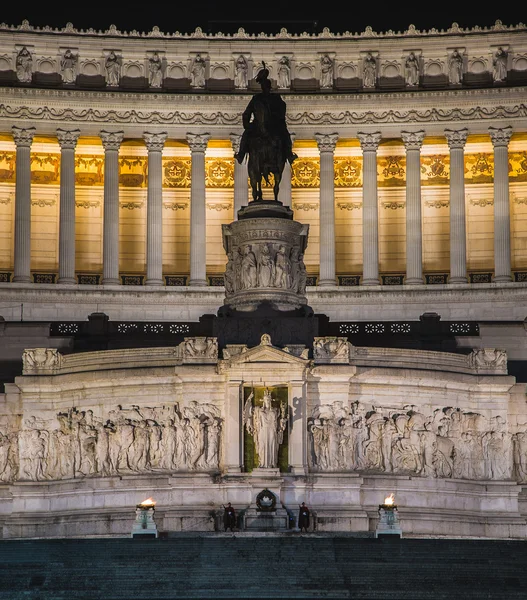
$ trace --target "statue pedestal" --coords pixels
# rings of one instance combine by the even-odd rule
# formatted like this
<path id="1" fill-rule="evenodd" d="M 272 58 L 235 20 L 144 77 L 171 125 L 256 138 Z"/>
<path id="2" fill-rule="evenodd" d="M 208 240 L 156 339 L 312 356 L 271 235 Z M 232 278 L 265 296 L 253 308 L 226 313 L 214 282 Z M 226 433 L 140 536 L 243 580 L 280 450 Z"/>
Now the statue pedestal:
<path id="1" fill-rule="evenodd" d="M 309 226 L 293 220 L 293 210 L 275 201 L 254 201 L 238 210 L 238 220 L 222 226 L 223 245 L 228 257 L 228 261 L 224 277 L 225 283 L 225 305 L 238 311 L 253 312 L 264 303 L 279 311 L 292 311 L 308 305 L 305 294 L 307 274 L 303 258 L 307 243 Z"/>

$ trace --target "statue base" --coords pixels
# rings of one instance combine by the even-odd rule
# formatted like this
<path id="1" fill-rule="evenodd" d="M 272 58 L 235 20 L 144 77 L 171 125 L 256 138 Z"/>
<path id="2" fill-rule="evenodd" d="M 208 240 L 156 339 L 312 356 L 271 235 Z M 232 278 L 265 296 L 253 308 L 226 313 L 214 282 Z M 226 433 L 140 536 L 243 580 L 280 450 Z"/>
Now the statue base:
<path id="1" fill-rule="evenodd" d="M 283 205 L 280 201 L 270 200 L 255 200 L 244 206 L 238 210 L 238 220 L 257 218 L 279 218 L 293 220 L 293 213 L 292 209 Z"/>

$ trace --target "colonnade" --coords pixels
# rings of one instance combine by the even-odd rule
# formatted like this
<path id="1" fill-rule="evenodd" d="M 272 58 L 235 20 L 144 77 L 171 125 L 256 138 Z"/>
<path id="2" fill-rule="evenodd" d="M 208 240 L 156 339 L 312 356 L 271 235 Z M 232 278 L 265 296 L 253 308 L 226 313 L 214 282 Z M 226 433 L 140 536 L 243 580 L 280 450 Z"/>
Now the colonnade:
<path id="1" fill-rule="evenodd" d="M 511 256 L 508 162 L 508 147 L 512 132 L 511 126 L 503 128 L 488 127 L 494 151 L 494 282 L 511 282 Z M 14 272 L 13 282 L 30 282 L 31 207 L 30 154 L 35 128 L 21 128 L 14 126 L 12 132 L 16 148 Z M 406 285 L 423 285 L 420 153 L 426 131 L 402 131 L 401 136 L 406 153 Z M 100 131 L 100 137 L 104 148 L 103 285 L 119 285 L 119 150 L 125 134 L 121 131 Z M 464 176 L 464 150 L 469 130 L 464 129 L 445 129 L 450 155 L 450 284 L 467 283 L 466 228 Z M 382 138 L 381 131 L 357 133 L 363 154 L 363 285 L 379 285 L 379 221 L 377 177 L 377 151 Z M 75 149 L 81 130 L 56 129 L 61 152 L 59 244 L 59 284 L 75 283 Z M 206 267 L 206 222 L 205 153 L 210 137 L 209 133 L 188 133 L 187 140 L 191 153 L 190 252 L 190 286 L 207 286 Z M 162 267 L 162 154 L 167 132 L 145 132 L 143 136 L 148 152 L 146 271 L 146 286 L 163 286 Z M 319 286 L 333 286 L 336 282 L 334 168 L 335 149 L 339 138 L 338 133 L 316 133 L 315 137 L 320 154 L 320 263 Z M 247 201 L 247 165 L 234 163 L 234 215 Z M 280 201 L 291 207 L 291 172 L 287 165 L 280 191 Z M 230 138 L 235 153 L 239 149 L 240 136 L 232 134 Z"/>

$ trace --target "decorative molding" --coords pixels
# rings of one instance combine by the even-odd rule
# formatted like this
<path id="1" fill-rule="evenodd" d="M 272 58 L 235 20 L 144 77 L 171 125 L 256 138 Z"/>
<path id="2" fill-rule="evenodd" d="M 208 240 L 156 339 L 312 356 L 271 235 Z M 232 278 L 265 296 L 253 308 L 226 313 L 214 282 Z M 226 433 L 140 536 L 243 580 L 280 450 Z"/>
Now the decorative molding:
<path id="1" fill-rule="evenodd" d="M 206 205 L 208 210 L 215 210 L 218 212 L 229 210 L 232 206 L 232 204 L 228 202 L 224 202 L 226 203 L 207 203 Z"/>
<path id="2" fill-rule="evenodd" d="M 101 206 L 101 201 L 95 200 L 76 200 L 75 205 L 78 208 L 90 209 L 91 208 L 97 208 Z"/>
<path id="3" fill-rule="evenodd" d="M 400 209 L 404 209 L 406 205 L 406 201 L 383 201 L 385 202 L 381 202 L 381 206 L 385 209 L 390 209 L 395 210 Z"/>
<path id="4" fill-rule="evenodd" d="M 31 106 L 14 106 L 2 101 L 0 105 L 0 118 L 28 120 L 32 121 L 90 123 L 142 124 L 149 125 L 156 123 L 163 125 L 222 125 L 240 126 L 240 112 L 224 112 L 216 108 L 209 111 L 197 110 L 182 111 L 144 110 L 129 109 L 59 108 L 47 105 Z M 292 126 L 331 124 L 333 126 L 344 125 L 391 124 L 416 123 L 479 121 L 494 121 L 498 119 L 518 119 L 527 117 L 527 103 L 519 103 L 509 106 L 505 105 L 444 108 L 437 108 L 401 110 L 394 109 L 358 111 L 342 110 L 315 112 L 302 111 L 288 114 L 288 123 Z M 34 94 L 35 100 L 48 97 L 49 90 L 32 89 L 24 89 L 25 92 L 38 92 Z M 122 94 L 123 101 L 142 98 L 141 94 Z M 81 92 L 81 97 L 87 99 L 104 96 L 95 92 L 91 95 Z M 431 95 L 439 103 L 441 94 Z M 389 96 L 396 101 L 401 95 L 393 94 Z M 10 93 L 18 91 L 10 88 L 3 88 Z M 515 88 L 519 93 L 522 88 Z M 63 90 L 52 90 L 59 93 Z M 350 102 L 355 97 L 351 95 Z M 525 94 L 527 89 L 523 88 Z"/>
<path id="5" fill-rule="evenodd" d="M 490 206 L 494 205 L 494 200 L 492 199 L 480 199 L 474 200 L 476 199 L 470 199 L 469 203 L 473 206 L 477 206 L 482 207 Z"/>
<path id="6" fill-rule="evenodd" d="M 313 203 L 305 202 L 294 202 L 293 205 L 294 210 L 311 211 L 317 211 L 319 208 L 319 204 L 314 202 Z"/>
<path id="7" fill-rule="evenodd" d="M 181 210 L 186 210 L 190 204 L 186 203 L 170 202 L 166 202 L 162 204 L 165 209 L 169 209 L 174 211 Z"/>
<path id="8" fill-rule="evenodd" d="M 337 203 L 337 207 L 341 210 L 346 210 L 351 211 L 357 209 L 357 210 L 362 208 L 363 204 L 362 202 L 339 202 Z"/>
<path id="9" fill-rule="evenodd" d="M 447 208 L 451 205 L 450 204 L 449 200 L 426 200 L 424 203 L 425 206 L 429 208 L 434 208 L 438 209 L 443 208 Z"/>
<path id="10" fill-rule="evenodd" d="M 120 202 L 120 208 L 123 209 L 134 210 L 143 208 L 144 204 L 145 204 L 144 201 L 128 201 L 126 202 Z"/>
<path id="11" fill-rule="evenodd" d="M 57 199 L 55 198 L 53 199 L 46 200 L 44 199 L 32 200 L 31 203 L 32 206 L 37 206 L 42 208 L 47 207 L 55 206 L 57 203 Z"/>

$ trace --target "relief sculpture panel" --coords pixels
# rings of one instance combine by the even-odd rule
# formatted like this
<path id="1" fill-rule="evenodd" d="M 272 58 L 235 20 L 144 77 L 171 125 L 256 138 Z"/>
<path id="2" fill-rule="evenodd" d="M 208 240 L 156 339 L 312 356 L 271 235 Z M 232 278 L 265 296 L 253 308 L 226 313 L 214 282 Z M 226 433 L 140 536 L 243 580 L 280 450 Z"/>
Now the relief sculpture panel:
<path id="1" fill-rule="evenodd" d="M 527 435 L 523 431 L 511 436 L 505 418 L 499 415 L 489 418 L 481 414 L 450 407 L 437 409 L 430 414 L 423 413 L 413 406 L 408 406 L 401 410 L 373 407 L 369 410 L 359 402 L 353 402 L 350 408 L 340 401 L 315 407 L 308 421 L 308 429 L 310 436 L 310 459 L 312 468 L 319 471 L 356 471 L 417 475 L 426 477 L 477 480 L 509 480 L 514 472 L 519 481 L 525 481 L 527 477 Z"/>
<path id="2" fill-rule="evenodd" d="M 57 413 L 54 418 L 46 419 L 33 416 L 24 419 L 18 431 L 0 432 L 0 481 L 39 481 L 172 471 L 204 471 L 217 470 L 219 466 L 223 421 L 219 408 L 212 404 L 193 401 L 186 405 L 173 404 L 154 407 L 118 406 L 99 418 L 92 410 L 80 410 L 74 407 Z"/>

